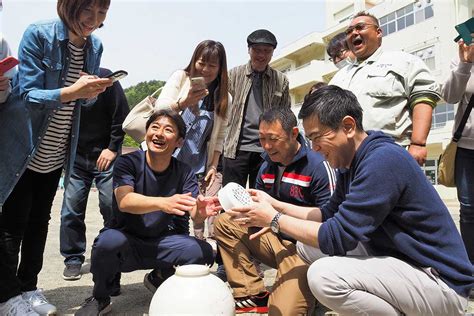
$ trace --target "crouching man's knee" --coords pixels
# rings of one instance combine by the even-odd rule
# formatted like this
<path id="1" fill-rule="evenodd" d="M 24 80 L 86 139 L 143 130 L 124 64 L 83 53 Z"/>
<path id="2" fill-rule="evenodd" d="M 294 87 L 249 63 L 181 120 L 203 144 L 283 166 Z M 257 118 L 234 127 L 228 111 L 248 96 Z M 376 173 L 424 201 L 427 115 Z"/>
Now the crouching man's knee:
<path id="1" fill-rule="evenodd" d="M 327 257 L 316 260 L 309 268 L 307 274 L 308 284 L 312 293 L 319 302 L 326 306 L 332 306 L 331 301 L 334 299 L 344 291 L 344 283 L 337 272 L 337 257 Z"/>

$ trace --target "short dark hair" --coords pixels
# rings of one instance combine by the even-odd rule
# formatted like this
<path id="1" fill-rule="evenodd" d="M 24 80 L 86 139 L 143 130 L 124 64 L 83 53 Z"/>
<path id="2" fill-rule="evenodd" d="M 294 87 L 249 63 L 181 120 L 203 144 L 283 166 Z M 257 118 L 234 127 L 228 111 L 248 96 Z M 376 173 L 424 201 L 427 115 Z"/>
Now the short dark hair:
<path id="1" fill-rule="evenodd" d="M 342 32 L 337 34 L 330 40 L 326 49 L 328 55 L 334 60 L 341 50 L 349 50 L 348 45 L 346 40 L 346 36 L 345 32 Z"/>
<path id="2" fill-rule="evenodd" d="M 159 118 L 164 116 L 168 118 L 177 126 L 178 130 L 178 135 L 179 137 L 184 139 L 186 135 L 186 126 L 184 121 L 180 114 L 176 113 L 176 112 L 171 110 L 163 109 L 164 110 L 159 110 L 152 114 L 149 118 L 146 123 L 146 130 L 148 130 L 149 126 Z"/>
<path id="3" fill-rule="evenodd" d="M 304 100 L 306 100 L 309 96 L 311 94 L 315 91 L 323 87 L 329 85 L 325 82 L 317 82 L 311 86 L 308 92 L 304 97 Z"/>
<path id="4" fill-rule="evenodd" d="M 80 13 L 88 7 L 97 4 L 100 8 L 108 9 L 110 5 L 110 0 L 58 0 L 57 5 L 57 11 L 58 15 L 62 21 L 67 27 L 70 31 L 79 36 L 81 36 L 80 32 L 81 28 L 79 23 Z"/>
<path id="5" fill-rule="evenodd" d="M 367 17 L 371 18 L 376 26 L 379 27 L 380 25 L 377 17 L 374 15 L 366 11 L 359 11 L 353 16 L 351 20 L 353 20 L 358 17 Z"/>
<path id="6" fill-rule="evenodd" d="M 335 130 L 338 129 L 342 120 L 346 116 L 351 116 L 355 120 L 357 129 L 363 130 L 362 120 L 363 118 L 363 111 L 355 95 L 351 91 L 343 89 L 334 85 L 329 85 L 315 91 L 305 99 L 298 116 L 301 120 L 309 117 L 315 115 L 323 125 Z"/>
<path id="7" fill-rule="evenodd" d="M 274 108 L 264 112 L 259 118 L 259 126 L 261 122 L 271 123 L 279 121 L 284 131 L 288 134 L 290 134 L 293 128 L 297 126 L 297 120 L 295 114 L 289 109 L 278 109 Z"/>

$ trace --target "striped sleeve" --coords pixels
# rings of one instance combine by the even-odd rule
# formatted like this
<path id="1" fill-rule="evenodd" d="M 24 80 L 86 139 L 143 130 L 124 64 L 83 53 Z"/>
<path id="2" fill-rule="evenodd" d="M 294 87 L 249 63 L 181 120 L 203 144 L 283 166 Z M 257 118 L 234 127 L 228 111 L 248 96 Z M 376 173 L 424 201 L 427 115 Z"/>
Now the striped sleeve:
<path id="1" fill-rule="evenodd" d="M 328 161 L 323 161 L 317 165 L 313 172 L 312 178 L 311 189 L 311 193 L 313 197 L 315 206 L 320 207 L 326 203 L 334 192 L 335 188 L 335 173 L 334 169 L 330 167 Z"/>

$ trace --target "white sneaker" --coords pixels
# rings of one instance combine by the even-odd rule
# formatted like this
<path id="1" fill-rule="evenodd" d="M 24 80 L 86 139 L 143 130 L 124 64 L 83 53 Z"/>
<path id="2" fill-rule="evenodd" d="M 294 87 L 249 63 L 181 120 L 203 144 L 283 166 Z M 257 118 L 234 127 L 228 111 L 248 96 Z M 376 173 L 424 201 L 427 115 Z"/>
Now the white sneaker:
<path id="1" fill-rule="evenodd" d="M 21 295 L 18 295 L 14 297 L 3 303 L 0 303 L 0 315 L 5 316 L 39 316 L 39 314 L 34 311 L 31 306 L 29 302 L 23 299 Z"/>
<path id="2" fill-rule="evenodd" d="M 31 305 L 34 311 L 42 315 L 55 315 L 57 311 L 56 307 L 48 302 L 43 293 L 42 289 L 36 289 L 38 290 L 30 291 L 22 293 L 22 296 L 24 300 L 29 302 Z"/>

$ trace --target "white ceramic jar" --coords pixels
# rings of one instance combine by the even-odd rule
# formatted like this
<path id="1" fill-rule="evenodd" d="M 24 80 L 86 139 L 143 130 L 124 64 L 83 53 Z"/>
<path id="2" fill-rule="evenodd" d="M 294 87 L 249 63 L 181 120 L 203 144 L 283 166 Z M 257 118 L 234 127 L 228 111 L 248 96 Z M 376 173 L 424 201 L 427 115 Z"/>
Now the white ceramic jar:
<path id="1" fill-rule="evenodd" d="M 150 316 L 166 315 L 235 315 L 235 303 L 231 292 L 227 285 L 217 277 L 211 274 L 208 266 L 192 264 L 183 266 L 177 267 L 175 274 L 166 280 L 157 290 L 154 295 L 150 304 L 149 313 Z"/>

